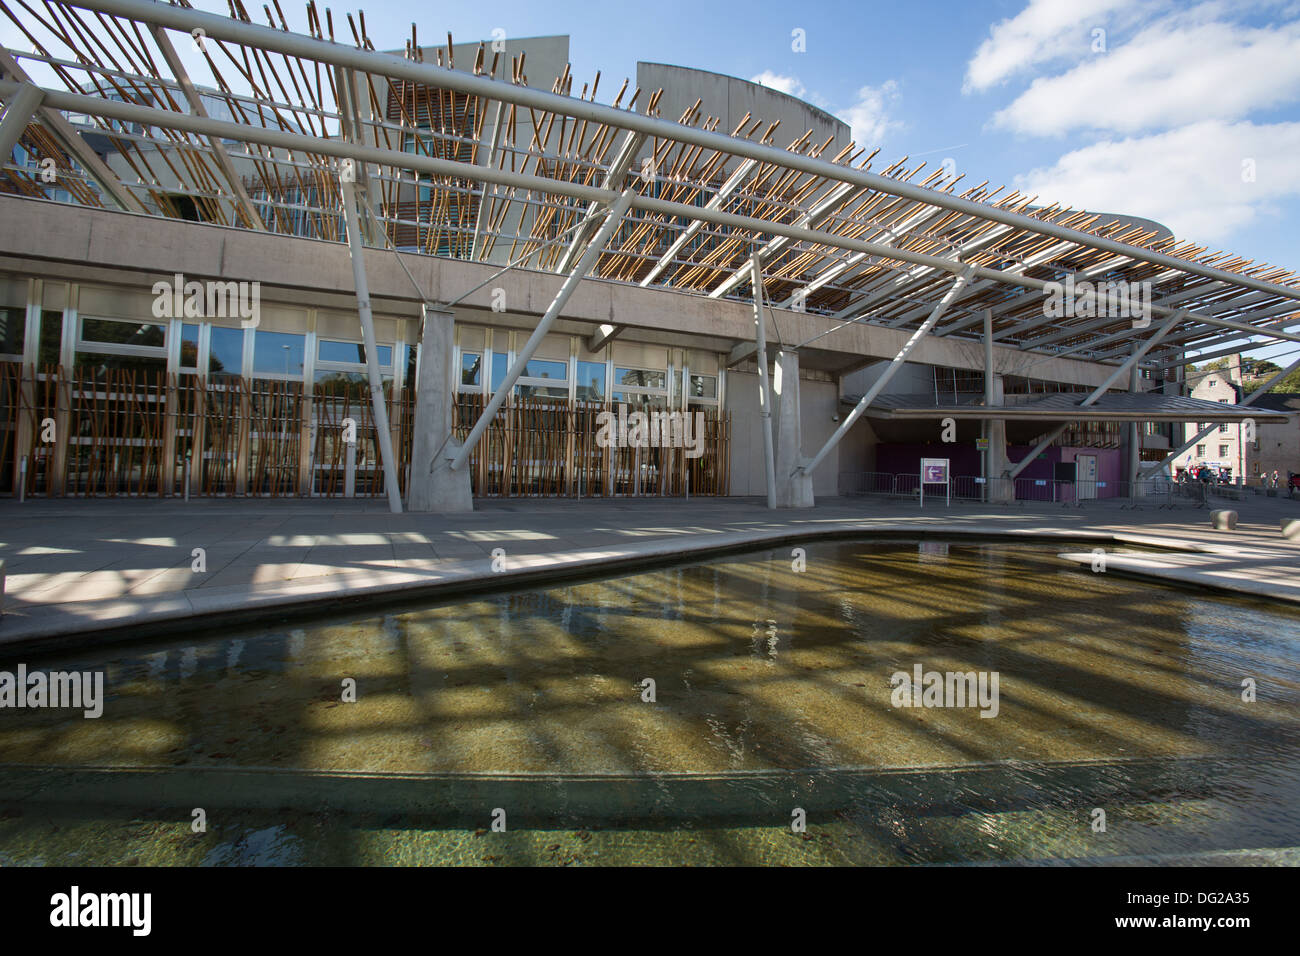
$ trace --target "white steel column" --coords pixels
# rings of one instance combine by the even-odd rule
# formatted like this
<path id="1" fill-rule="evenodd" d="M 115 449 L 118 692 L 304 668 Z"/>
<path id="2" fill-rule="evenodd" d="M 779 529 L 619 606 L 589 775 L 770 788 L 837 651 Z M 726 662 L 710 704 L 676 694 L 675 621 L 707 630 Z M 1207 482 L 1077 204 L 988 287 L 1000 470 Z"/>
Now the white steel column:
<path id="1" fill-rule="evenodd" d="M 1131 357 L 1118 367 L 1080 403 L 1079 408 L 1088 407 L 1095 403 L 1115 381 L 1137 366 L 1143 356 L 1169 333 L 1187 314 L 1184 310 L 1175 313 L 1163 324 L 1155 334 L 1135 349 Z M 1007 477 L 1014 479 L 1046 448 L 1060 436 L 1072 422 L 1066 421 L 1052 431 L 1043 439 L 1009 472 Z"/>
<path id="2" fill-rule="evenodd" d="M 402 506 L 398 476 L 382 383 L 373 324 L 373 319 L 364 262 L 364 250 L 358 218 L 355 184 L 348 179 L 342 179 L 341 183 L 344 214 L 359 314 L 366 354 L 367 371 L 373 411 L 373 422 L 380 451 L 389 506 L 392 513 L 401 513 Z"/>
<path id="3" fill-rule="evenodd" d="M 20 83 L 16 93 L 7 98 L 3 115 L 0 119 L 0 162 L 8 163 L 14 149 L 43 99 L 43 91 L 29 83 Z"/>
<path id="4" fill-rule="evenodd" d="M 777 503 L 774 453 L 771 416 L 772 396 L 768 373 L 764 308 L 764 297 L 760 255 L 755 251 L 751 257 L 753 300 L 757 329 L 756 334 L 759 389 L 759 398 L 763 445 L 765 484 L 768 509 L 776 509 Z"/>
<path id="5" fill-rule="evenodd" d="M 483 435 L 557 317 L 584 277 L 595 264 L 604 247 L 620 224 L 631 202 L 633 191 L 629 189 L 621 194 L 613 204 L 603 224 L 583 252 L 572 272 L 567 277 L 534 331 L 507 372 L 504 379 L 487 404 L 473 428 L 451 463 L 451 469 L 458 470 L 465 466 L 474 448 Z"/>
<path id="6" fill-rule="evenodd" d="M 925 321 L 908 340 L 892 360 L 890 365 L 871 387 L 817 454 L 806 464 L 798 470 L 803 473 L 811 473 L 847 433 L 905 362 L 908 357 L 940 319 L 950 304 L 971 279 L 976 270 L 974 265 L 965 268 L 956 278 L 953 284 Z"/>

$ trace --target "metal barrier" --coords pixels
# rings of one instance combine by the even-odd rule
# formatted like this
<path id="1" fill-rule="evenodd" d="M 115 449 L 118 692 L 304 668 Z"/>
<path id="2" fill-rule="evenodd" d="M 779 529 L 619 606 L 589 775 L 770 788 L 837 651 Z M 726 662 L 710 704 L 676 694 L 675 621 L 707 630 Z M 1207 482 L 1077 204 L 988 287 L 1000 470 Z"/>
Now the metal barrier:
<path id="1" fill-rule="evenodd" d="M 1208 507 L 1207 498 L 1213 494 L 1231 494 L 1236 486 L 1221 485 L 1216 489 L 1210 484 L 1192 480 L 1177 482 L 1161 477 L 1131 481 L 1088 480 L 1060 481 L 1052 479 L 963 476 L 952 476 L 947 494 L 942 485 L 926 485 L 926 499 L 944 500 L 950 496 L 953 503 L 1015 505 L 1023 507 L 1029 504 L 1052 505 L 1064 508 L 1085 508 L 1097 503 L 1118 504 L 1122 510 L 1147 508 L 1177 509 L 1176 500 L 1190 501 L 1192 507 Z M 841 472 L 839 485 L 841 496 L 878 496 L 919 500 L 920 477 L 917 473 Z"/>
<path id="2" fill-rule="evenodd" d="M 896 476 L 892 473 L 870 472 L 841 472 L 839 478 L 839 490 L 841 495 L 884 495 L 888 496 L 894 494 L 894 484 Z"/>

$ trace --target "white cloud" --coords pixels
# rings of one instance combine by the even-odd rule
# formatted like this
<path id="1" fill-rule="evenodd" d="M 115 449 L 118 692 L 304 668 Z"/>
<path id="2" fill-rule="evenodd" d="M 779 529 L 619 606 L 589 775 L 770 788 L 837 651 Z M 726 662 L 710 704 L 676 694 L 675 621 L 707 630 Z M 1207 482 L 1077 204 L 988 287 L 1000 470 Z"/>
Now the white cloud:
<path id="1" fill-rule="evenodd" d="M 807 91 L 797 77 L 778 74 L 770 70 L 766 70 L 761 73 L 750 78 L 750 81 L 801 99 L 805 98 Z"/>
<path id="2" fill-rule="evenodd" d="M 1031 0 L 1028 6 L 1016 16 L 995 24 L 990 30 L 990 36 L 984 41 L 968 64 L 963 92 L 982 91 L 1003 82 L 1013 75 L 1034 65 L 1073 53 L 1086 54 L 1091 48 L 1093 28 L 1103 27 L 1107 15 L 1127 5 L 1127 0 Z M 1146 9 L 1150 10 L 1153 4 L 1147 0 Z"/>
<path id="3" fill-rule="evenodd" d="M 1038 78 L 1022 95 L 994 116 L 994 124 L 1023 134 L 1052 135 L 1079 129 L 1131 132 L 1169 127 L 1207 119 L 1233 120 L 1293 100 L 1300 92 L 1300 21 L 1265 30 L 1220 22 L 1188 24 L 1182 16 L 1155 23 L 1109 53 L 1096 55 L 1060 76 Z"/>
<path id="4" fill-rule="evenodd" d="M 854 142 L 859 146 L 871 147 L 880 145 L 891 131 L 900 128 L 902 124 L 890 116 L 899 101 L 898 83 L 892 80 L 877 86 L 865 86 L 858 89 L 856 101 L 852 106 L 837 113 L 838 117 L 850 126 Z"/>
<path id="5" fill-rule="evenodd" d="M 850 126 L 853 140 L 860 146 L 878 146 L 888 133 L 903 125 L 891 116 L 899 99 L 898 83 L 891 80 L 877 86 L 863 86 L 857 92 L 853 105 L 836 113 L 837 117 Z M 752 82 L 796 97 L 827 110 L 831 104 L 816 92 L 809 91 L 797 77 L 766 71 L 750 78 Z"/>
<path id="6" fill-rule="evenodd" d="M 1211 119 L 1159 134 L 1097 143 L 1065 154 L 1052 167 L 1036 169 L 1015 181 L 1016 188 L 1045 202 L 1056 201 L 1078 208 L 1148 217 L 1168 226 L 1178 236 L 1216 244 L 1267 217 L 1279 215 L 1282 204 L 1300 198 L 1300 166 L 1293 157 L 1300 155 L 1300 122 L 1258 125 L 1248 122 L 1229 123 Z M 1245 181 L 1243 162 L 1254 160 L 1254 181 Z"/>

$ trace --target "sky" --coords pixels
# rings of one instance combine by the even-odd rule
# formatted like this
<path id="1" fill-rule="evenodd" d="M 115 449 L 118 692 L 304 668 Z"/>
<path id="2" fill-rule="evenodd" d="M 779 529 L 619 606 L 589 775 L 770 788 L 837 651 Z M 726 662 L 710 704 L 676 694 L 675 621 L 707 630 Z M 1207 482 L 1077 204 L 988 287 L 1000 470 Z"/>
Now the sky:
<path id="1" fill-rule="evenodd" d="M 1076 208 L 1142 216 L 1164 223 L 1178 238 L 1300 272 L 1300 49 L 1300 0 L 991 0 L 880 2 L 659 0 L 647 4 L 519 0 L 427 5 L 393 0 L 369 0 L 361 5 L 376 48 L 401 50 L 415 17 L 422 45 L 436 43 L 450 31 L 457 42 L 568 33 L 576 90 L 601 70 L 600 100 L 609 101 L 640 60 L 673 63 L 755 80 L 817 104 L 849 123 L 859 144 L 881 149 L 873 170 L 905 155 L 937 166 L 949 161 L 971 186 L 984 180 Z M 305 16 L 297 0 L 280 0 L 292 26 L 305 31 Z M 192 0 L 197 8 L 226 14 L 226 0 Z M 336 25 L 340 24 L 352 6 L 334 6 Z M 13 42 L 13 28 L 3 23 L 0 40 Z"/>

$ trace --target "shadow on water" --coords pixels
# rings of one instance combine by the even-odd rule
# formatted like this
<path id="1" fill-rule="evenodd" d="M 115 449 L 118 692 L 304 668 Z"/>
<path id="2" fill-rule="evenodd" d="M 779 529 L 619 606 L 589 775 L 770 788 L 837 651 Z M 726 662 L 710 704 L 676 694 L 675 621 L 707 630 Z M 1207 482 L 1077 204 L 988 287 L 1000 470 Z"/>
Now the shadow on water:
<path id="1" fill-rule="evenodd" d="M 1198 594 L 1069 568 L 1040 546 L 890 542 L 809 544 L 802 572 L 784 548 L 614 578 L 428 605 L 26 659 L 29 668 L 105 671 L 106 707 L 98 721 L 51 710 L 6 711 L 0 724 L 0 862 L 203 863 L 964 862 L 1174 853 L 1299 845 L 1300 672 L 1294 656 L 1300 617 L 1288 608 Z M 891 674 L 925 669 L 999 675 L 997 715 L 985 719 L 975 707 L 902 708 L 891 697 Z M 356 681 L 356 703 L 341 700 L 344 680 Z M 490 829 L 497 809 L 510 820 L 504 834 Z M 197 807 L 210 824 L 205 834 L 190 826 Z M 1255 682 L 1258 700 L 1242 700 L 1242 681 Z M 1112 825 L 1096 829 L 1097 809 L 1106 810 Z M 654 701 L 643 699 L 646 677 L 655 681 Z M 790 825 L 799 812 L 807 815 L 806 833 Z"/>

